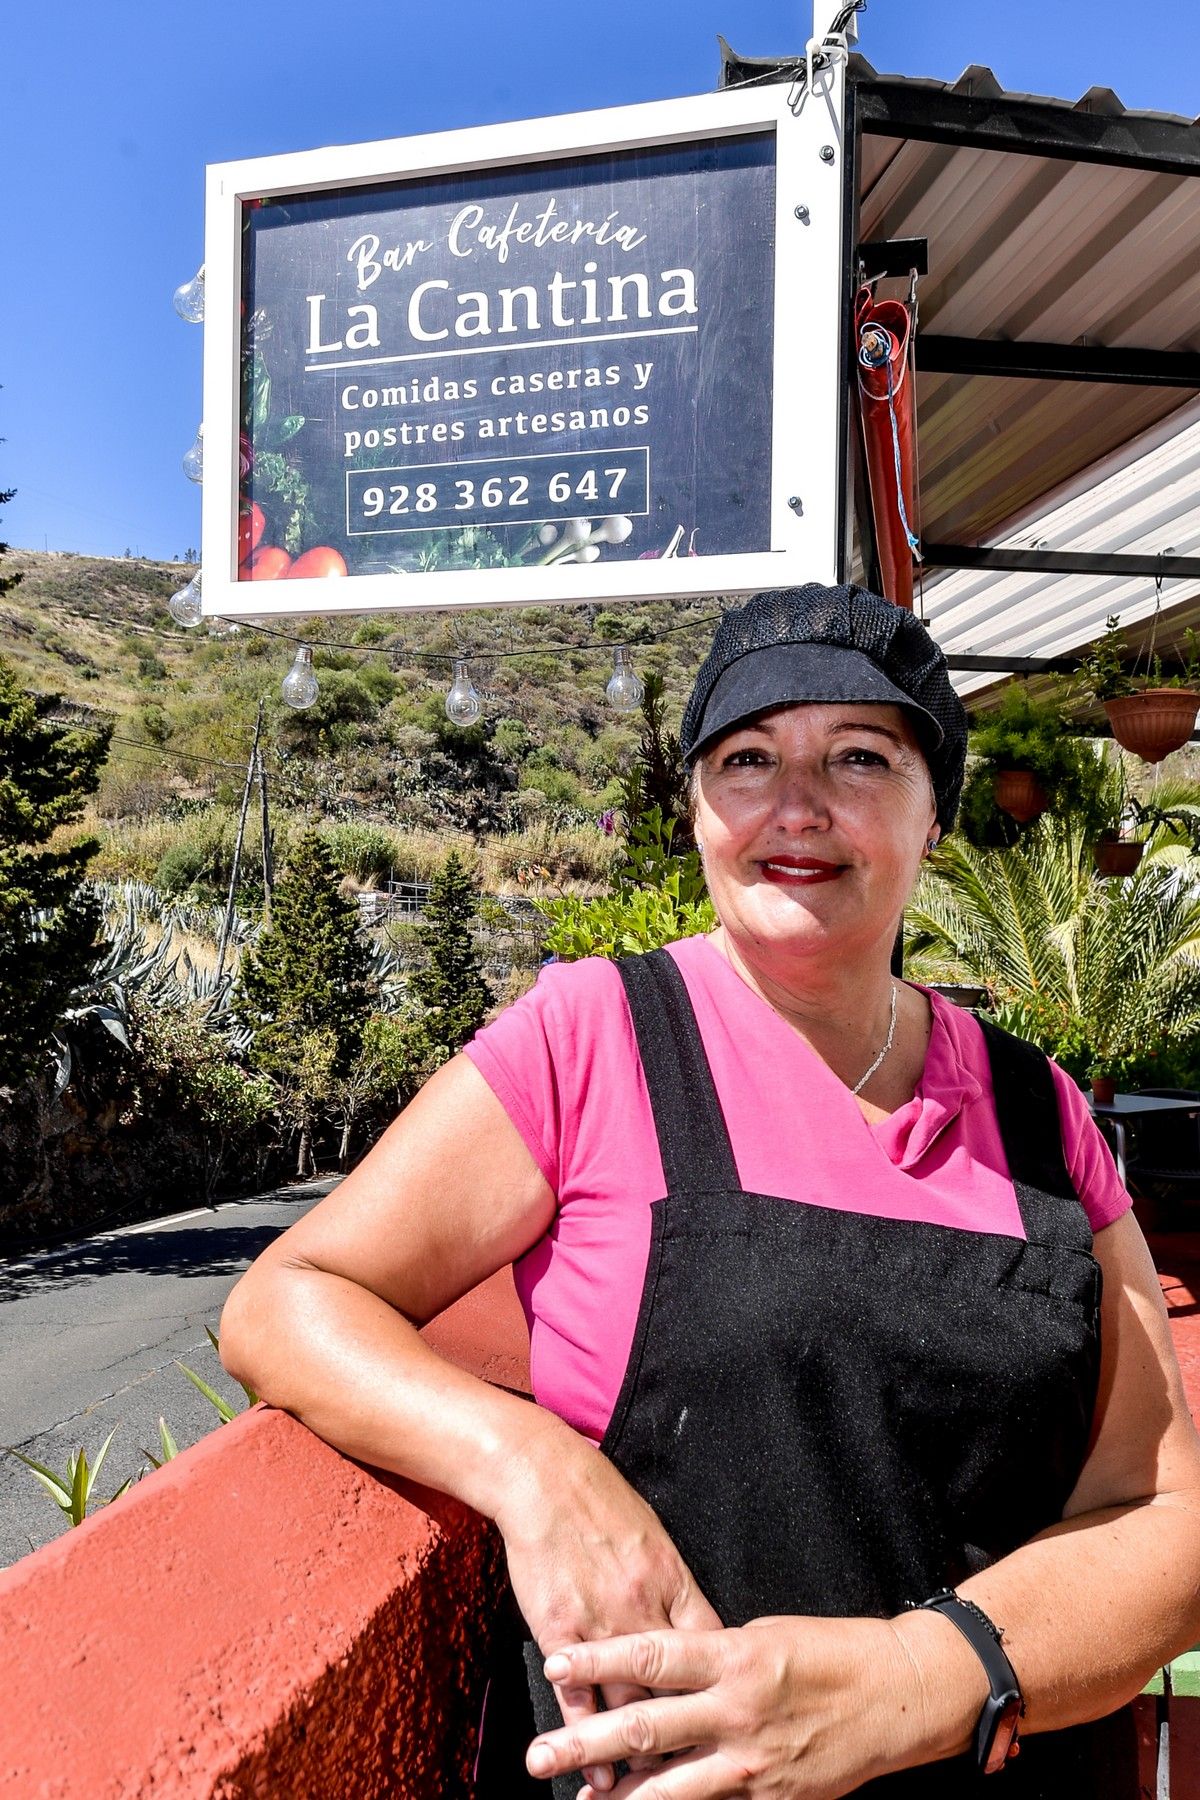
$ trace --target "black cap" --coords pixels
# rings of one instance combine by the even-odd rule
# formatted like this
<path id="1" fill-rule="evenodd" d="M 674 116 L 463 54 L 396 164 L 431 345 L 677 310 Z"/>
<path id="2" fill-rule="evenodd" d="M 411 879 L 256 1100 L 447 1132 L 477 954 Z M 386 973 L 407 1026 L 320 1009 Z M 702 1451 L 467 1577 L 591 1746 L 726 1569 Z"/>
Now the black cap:
<path id="1" fill-rule="evenodd" d="M 813 583 L 797 588 L 762 592 L 723 618 L 686 706 L 681 727 L 681 748 L 689 767 L 706 747 L 737 724 L 776 706 L 799 703 L 850 701 L 899 705 L 907 711 L 929 766 L 942 832 L 952 828 L 963 780 L 967 740 L 966 714 L 951 684 L 944 655 L 914 614 L 854 585 L 827 587 Z"/>

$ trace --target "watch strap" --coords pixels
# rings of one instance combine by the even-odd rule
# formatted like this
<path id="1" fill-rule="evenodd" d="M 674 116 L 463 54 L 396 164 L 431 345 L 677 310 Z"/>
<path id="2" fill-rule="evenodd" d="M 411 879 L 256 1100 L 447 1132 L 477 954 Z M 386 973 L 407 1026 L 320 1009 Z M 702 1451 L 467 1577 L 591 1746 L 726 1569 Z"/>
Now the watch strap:
<path id="1" fill-rule="evenodd" d="M 1013 1728 L 1001 1762 L 996 1764 L 992 1753 L 1001 1721 L 1023 1715 L 1024 1705 L 1019 1682 L 1001 1643 L 1001 1633 L 980 1608 L 947 1588 L 919 1603 L 919 1609 L 939 1611 L 952 1622 L 977 1654 L 989 1681 L 990 1691 L 976 1727 L 975 1750 L 977 1766 L 985 1773 L 999 1766 L 1017 1751 L 1017 1736 Z"/>

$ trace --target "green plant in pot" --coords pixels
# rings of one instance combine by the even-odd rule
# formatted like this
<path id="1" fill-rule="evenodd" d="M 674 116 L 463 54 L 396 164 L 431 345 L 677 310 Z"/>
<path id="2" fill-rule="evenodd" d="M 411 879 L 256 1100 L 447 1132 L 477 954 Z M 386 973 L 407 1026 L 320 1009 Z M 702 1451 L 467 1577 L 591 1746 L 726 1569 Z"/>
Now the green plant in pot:
<path id="1" fill-rule="evenodd" d="M 1126 790 L 1123 765 L 1117 751 L 1115 763 L 1107 764 L 1103 784 L 1096 798 L 1094 815 L 1088 822 L 1091 855 L 1096 872 L 1102 877 L 1128 877 L 1135 872 L 1141 861 L 1150 831 L 1142 829 L 1148 822 L 1144 815 L 1146 811 Z"/>
<path id="2" fill-rule="evenodd" d="M 1091 743 L 1072 737 L 1064 705 L 1065 691 L 1060 683 L 1044 698 L 1035 698 L 1025 687 L 1014 685 L 1006 690 L 996 708 L 978 721 L 969 741 L 973 762 L 964 791 L 959 827 L 970 844 L 980 849 L 1010 848 L 1042 813 L 1098 819 L 1105 774 Z"/>
<path id="3" fill-rule="evenodd" d="M 1089 1066 L 1088 1072 L 1093 1098 L 1098 1105 L 1112 1105 L 1115 1097 L 1117 1081 L 1117 1073 L 1110 1060 L 1103 1057 L 1096 1057 Z"/>
<path id="4" fill-rule="evenodd" d="M 1195 726 L 1200 703 L 1200 641 L 1191 629 L 1185 635 L 1182 666 L 1165 671 L 1160 657 L 1150 652 L 1145 669 L 1139 670 L 1116 614 L 1107 618 L 1105 632 L 1081 663 L 1076 683 L 1086 695 L 1102 704 L 1117 743 L 1146 762 L 1154 765 L 1187 742 Z"/>

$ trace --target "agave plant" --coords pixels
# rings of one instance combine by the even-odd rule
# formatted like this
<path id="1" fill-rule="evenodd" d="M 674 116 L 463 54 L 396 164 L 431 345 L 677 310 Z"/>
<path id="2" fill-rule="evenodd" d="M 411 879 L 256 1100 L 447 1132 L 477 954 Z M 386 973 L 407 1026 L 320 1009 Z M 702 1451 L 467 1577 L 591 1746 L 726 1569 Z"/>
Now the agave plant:
<path id="1" fill-rule="evenodd" d="M 101 947 L 85 981 L 71 990 L 59 1015 L 50 1050 L 55 1064 L 55 1094 L 61 1094 L 70 1080 L 74 1057 L 72 1042 L 84 1028 L 97 1023 L 125 1049 L 129 1051 L 129 1001 L 135 993 L 152 1004 L 170 1003 L 176 994 L 175 958 L 171 958 L 173 932 L 169 925 L 156 945 L 150 947 L 145 929 L 139 923 L 134 901 L 128 898 L 121 918 L 108 922 L 109 935 Z"/>
<path id="2" fill-rule="evenodd" d="M 95 1486 L 115 1431 L 114 1426 L 97 1454 L 94 1463 L 90 1465 L 84 1447 L 70 1453 L 65 1477 L 10 1446 L 9 1452 L 27 1467 L 58 1506 L 72 1526 L 80 1525 L 88 1514 L 120 1497 L 132 1484 L 134 1477 L 129 1477 L 105 1502 L 95 1497 Z"/>
<path id="3" fill-rule="evenodd" d="M 1200 1031 L 1200 884 L 1184 830 L 1160 813 L 1200 813 L 1195 789 L 1163 789 L 1155 797 L 1158 807 L 1138 871 L 1121 882 L 1104 881 L 1094 872 L 1087 830 L 1077 821 L 1044 820 L 1013 849 L 985 852 L 953 837 L 930 861 L 906 917 L 908 967 L 918 980 L 974 982 L 991 988 L 1008 1025 L 1058 1048 L 1057 1037 L 1069 1030 L 1099 1058 L 1121 1058 L 1161 1039 Z"/>

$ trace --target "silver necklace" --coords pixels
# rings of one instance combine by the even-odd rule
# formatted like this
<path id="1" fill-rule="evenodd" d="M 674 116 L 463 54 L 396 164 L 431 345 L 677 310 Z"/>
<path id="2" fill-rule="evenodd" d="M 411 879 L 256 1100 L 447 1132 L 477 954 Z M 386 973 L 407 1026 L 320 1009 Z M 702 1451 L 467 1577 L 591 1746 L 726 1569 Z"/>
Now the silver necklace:
<path id="1" fill-rule="evenodd" d="M 890 1005 L 890 1019 L 886 1042 L 867 1070 L 850 1092 L 856 1097 L 881 1066 L 893 1046 L 896 1025 L 897 1009 L 896 984 L 894 979 L 891 986 Z"/>

